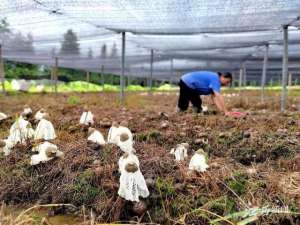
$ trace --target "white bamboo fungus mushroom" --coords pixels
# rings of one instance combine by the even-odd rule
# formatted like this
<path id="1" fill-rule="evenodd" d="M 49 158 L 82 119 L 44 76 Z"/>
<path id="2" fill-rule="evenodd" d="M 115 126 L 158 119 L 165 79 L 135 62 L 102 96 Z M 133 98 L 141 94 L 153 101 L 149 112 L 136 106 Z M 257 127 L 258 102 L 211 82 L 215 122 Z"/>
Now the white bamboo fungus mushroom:
<path id="1" fill-rule="evenodd" d="M 32 151 L 37 152 L 38 152 L 38 154 L 32 155 L 30 164 L 32 165 L 36 165 L 40 163 L 44 163 L 54 158 L 55 157 L 63 158 L 64 154 L 64 153 L 58 150 L 57 146 L 53 144 L 48 142 L 45 142 L 41 144 L 32 149 Z"/>
<path id="2" fill-rule="evenodd" d="M 32 109 L 27 105 L 25 105 L 23 109 L 22 115 L 25 116 L 30 116 L 32 113 Z"/>
<path id="3" fill-rule="evenodd" d="M 119 161 L 119 171 L 121 172 L 120 181 L 120 186 L 118 192 L 119 196 L 120 196 L 125 199 L 130 201 L 139 202 L 139 197 L 141 197 L 145 198 L 149 196 L 149 192 L 144 178 L 139 168 L 139 161 L 137 157 L 132 153 L 126 153 L 121 157 Z"/>
<path id="4" fill-rule="evenodd" d="M 56 138 L 56 136 L 54 128 L 51 122 L 44 118 L 42 119 L 41 119 L 35 131 L 34 138 L 36 140 L 40 139 L 45 140 L 51 140 Z"/>
<path id="5" fill-rule="evenodd" d="M 108 137 L 108 141 L 106 142 L 118 145 L 121 149 L 122 151 L 126 152 L 130 152 L 134 151 L 133 146 L 134 142 L 133 141 L 133 136 L 130 130 L 126 127 L 122 126 L 118 126 L 115 124 L 113 124 L 111 128 L 109 130 Z"/>
<path id="6" fill-rule="evenodd" d="M 176 148 L 172 148 L 170 153 L 174 155 L 175 155 L 175 160 L 177 161 L 181 161 L 185 159 L 188 155 L 187 156 L 187 151 L 189 146 L 188 143 L 181 143 L 176 146 Z"/>
<path id="7" fill-rule="evenodd" d="M 132 153 L 130 152 L 135 152 L 135 149 L 133 147 L 134 142 L 133 141 L 129 136 L 127 133 L 122 133 L 118 136 L 117 137 L 117 145 L 123 152 Z"/>
<path id="8" fill-rule="evenodd" d="M 17 144 L 18 143 L 25 143 L 26 141 L 27 140 L 33 138 L 34 134 L 34 130 L 32 129 L 31 124 L 27 121 L 26 121 L 22 116 L 18 118 L 11 127 L 9 137 L 7 138 L 9 142 L 13 143 L 13 145 Z"/>
<path id="9" fill-rule="evenodd" d="M 0 113 L 0 121 L 7 119 L 9 117 L 7 115 L 1 112 Z"/>
<path id="10" fill-rule="evenodd" d="M 86 111 L 88 112 L 83 112 L 80 119 L 80 124 L 89 125 L 90 125 L 94 124 L 93 115 L 90 111 Z"/>
<path id="11" fill-rule="evenodd" d="M 35 120 L 39 121 L 44 118 L 47 114 L 45 110 L 43 108 L 38 111 L 36 113 L 34 117 Z"/>
<path id="12" fill-rule="evenodd" d="M 191 159 L 189 165 L 189 169 L 191 170 L 195 170 L 199 172 L 205 172 L 208 167 L 209 167 L 207 163 L 207 156 L 203 149 L 199 149 L 199 150 L 195 152 L 195 153 Z"/>
<path id="13" fill-rule="evenodd" d="M 91 141 L 100 145 L 105 145 L 106 143 L 104 138 L 100 131 L 97 130 L 93 128 L 89 128 L 89 132 L 88 141 Z"/>
<path id="14" fill-rule="evenodd" d="M 14 144 L 10 141 L 7 139 L 3 139 L 5 140 L 0 140 L 0 150 L 3 151 L 5 156 L 8 156 L 10 154 L 11 150 L 14 146 Z"/>

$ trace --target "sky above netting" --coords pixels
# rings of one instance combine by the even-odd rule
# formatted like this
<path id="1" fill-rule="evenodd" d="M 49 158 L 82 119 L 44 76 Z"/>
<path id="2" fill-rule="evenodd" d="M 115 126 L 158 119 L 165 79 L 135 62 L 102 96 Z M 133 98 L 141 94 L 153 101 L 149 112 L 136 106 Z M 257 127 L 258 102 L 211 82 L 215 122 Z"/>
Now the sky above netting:
<path id="1" fill-rule="evenodd" d="M 269 44 L 269 75 L 281 73 L 282 44 L 283 42 L 282 25 L 289 25 L 289 70 L 295 74 L 300 73 L 300 23 L 298 19 L 300 15 L 300 0 L 184 0 L 180 1 L 170 0 L 64 0 L 0 0 L 0 19 L 6 18 L 9 25 L 10 33 L 5 35 L 0 35 L 4 58 L 12 60 L 43 65 L 53 65 L 55 56 L 59 58 L 59 66 L 99 72 L 103 64 L 106 72 L 121 74 L 121 32 L 126 32 L 126 49 L 125 74 L 137 76 L 149 76 L 150 66 L 150 49 L 154 50 L 153 76 L 160 79 L 167 79 L 171 76 L 178 77 L 183 73 L 195 70 L 208 70 L 237 72 L 243 64 L 253 79 L 260 80 L 262 65 L 266 44 Z M 72 29 L 77 35 L 81 53 L 77 55 L 68 54 L 64 55 L 59 54 L 64 35 L 68 29 Z M 26 37 L 28 33 L 32 34 L 34 51 L 30 51 L 24 47 L 13 37 L 20 32 Z M 100 57 L 101 47 L 106 44 L 108 57 L 104 59 Z M 117 57 L 109 57 L 113 44 L 117 46 Z M 93 57 L 88 57 L 89 48 L 93 50 Z"/>

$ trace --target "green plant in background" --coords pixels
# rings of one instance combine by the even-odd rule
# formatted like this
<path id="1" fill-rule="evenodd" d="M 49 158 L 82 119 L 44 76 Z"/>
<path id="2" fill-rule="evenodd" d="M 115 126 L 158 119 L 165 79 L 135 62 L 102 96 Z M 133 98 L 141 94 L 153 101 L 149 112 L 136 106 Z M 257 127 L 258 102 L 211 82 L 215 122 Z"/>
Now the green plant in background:
<path id="1" fill-rule="evenodd" d="M 248 177 L 244 174 L 237 172 L 233 175 L 233 177 L 229 179 L 228 178 L 227 182 L 226 182 L 228 186 L 235 194 L 240 195 L 244 194 L 246 190 L 247 178 Z"/>
<path id="2" fill-rule="evenodd" d="M 71 187 L 73 192 L 73 197 L 72 195 L 73 201 L 77 204 L 83 204 L 88 205 L 93 202 L 95 197 L 99 195 L 101 191 L 98 187 L 94 186 L 92 182 L 93 173 L 92 171 L 88 169 L 83 172 L 76 177 L 74 183 Z"/>
<path id="3" fill-rule="evenodd" d="M 80 103 L 80 98 L 76 96 L 70 96 L 69 98 L 68 96 L 67 103 L 70 105 L 76 105 Z"/>

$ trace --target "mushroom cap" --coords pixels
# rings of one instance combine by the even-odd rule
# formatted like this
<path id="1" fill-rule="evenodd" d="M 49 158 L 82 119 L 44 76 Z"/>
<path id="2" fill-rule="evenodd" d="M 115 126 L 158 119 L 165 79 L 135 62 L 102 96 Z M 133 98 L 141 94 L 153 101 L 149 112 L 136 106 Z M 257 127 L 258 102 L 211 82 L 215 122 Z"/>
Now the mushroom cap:
<path id="1" fill-rule="evenodd" d="M 133 173 L 137 171 L 138 169 L 138 167 L 136 163 L 132 162 L 133 163 L 127 163 L 125 167 L 125 170 L 128 172 Z"/>
<path id="2" fill-rule="evenodd" d="M 187 150 L 189 148 L 189 144 L 187 143 L 181 143 L 181 145 L 185 147 Z"/>
<path id="3" fill-rule="evenodd" d="M 129 138 L 129 137 L 127 133 L 122 133 L 120 136 L 120 141 L 124 142 L 128 140 Z"/>
<path id="4" fill-rule="evenodd" d="M 55 157 L 56 155 L 57 149 L 54 147 L 50 146 L 46 149 L 46 153 L 47 157 Z"/>
<path id="5" fill-rule="evenodd" d="M 38 111 L 41 113 L 46 113 L 46 110 L 43 108 L 42 108 Z"/>

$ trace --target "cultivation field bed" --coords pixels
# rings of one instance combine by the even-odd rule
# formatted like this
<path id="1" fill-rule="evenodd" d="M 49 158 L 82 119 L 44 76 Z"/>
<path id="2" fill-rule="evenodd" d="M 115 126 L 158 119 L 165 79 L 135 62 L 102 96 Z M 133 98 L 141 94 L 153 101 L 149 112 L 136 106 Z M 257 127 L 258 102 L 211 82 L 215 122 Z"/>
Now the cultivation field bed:
<path id="1" fill-rule="evenodd" d="M 119 94 L 113 93 L 60 94 L 18 95 L 0 97 L 0 110 L 12 116 L 12 118 L 2 123 L 0 130 L 0 139 L 5 138 L 16 115 L 20 113 L 25 103 L 35 111 L 43 107 L 50 113 L 50 118 L 56 130 L 57 137 L 54 142 L 65 155 L 65 159 L 57 159 L 41 165 L 29 166 L 30 146 L 17 146 L 7 158 L 0 154 L 0 200 L 9 205 L 23 205 L 59 203 L 71 203 L 79 209 L 83 204 L 88 209 L 92 208 L 99 222 L 129 221 L 150 222 L 162 224 L 206 224 L 216 218 L 252 208 L 282 209 L 286 207 L 291 211 L 300 212 L 300 115 L 299 111 L 300 99 L 297 95 L 289 99 L 288 109 L 287 113 L 278 113 L 278 97 L 270 97 L 269 103 L 263 105 L 259 100 L 259 92 L 247 91 L 240 96 L 230 97 L 228 103 L 230 107 L 250 113 L 246 118 L 230 118 L 219 115 L 198 115 L 191 113 L 176 113 L 175 109 L 177 98 L 176 93 L 155 93 L 151 96 L 141 93 L 128 93 L 124 107 L 116 100 Z M 111 123 L 115 121 L 127 125 L 134 134 L 136 153 L 140 161 L 140 166 L 149 188 L 150 196 L 144 200 L 147 205 L 147 211 L 139 215 L 133 211 L 133 204 L 118 197 L 117 193 L 119 185 L 118 160 L 122 154 L 116 146 L 107 145 L 99 151 L 88 148 L 86 140 L 87 132 L 76 125 L 85 106 L 95 114 L 95 125 L 106 137 Z M 300 215 L 275 213 L 271 214 L 266 213 L 254 219 L 256 224 L 300 224 Z M 198 148 L 203 148 L 209 157 L 209 169 L 203 173 L 188 173 L 188 161 Z M 181 163 L 177 163 L 169 152 L 173 147 L 182 142 L 190 143 L 189 159 Z M 56 213 L 75 213 L 72 208 L 60 208 Z M 228 217 L 228 221 L 219 224 L 229 224 L 244 219 Z M 201 141 L 207 136 L 208 144 Z"/>

